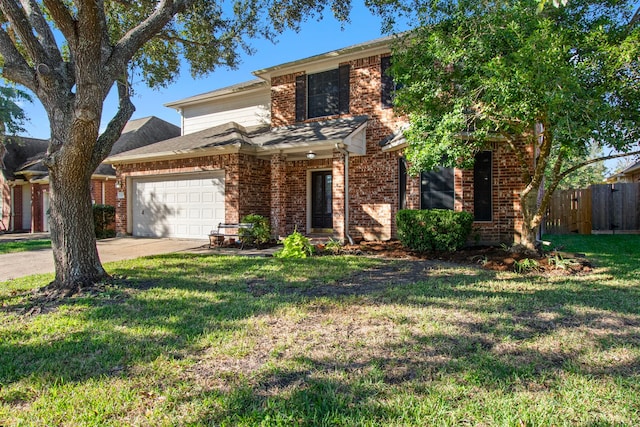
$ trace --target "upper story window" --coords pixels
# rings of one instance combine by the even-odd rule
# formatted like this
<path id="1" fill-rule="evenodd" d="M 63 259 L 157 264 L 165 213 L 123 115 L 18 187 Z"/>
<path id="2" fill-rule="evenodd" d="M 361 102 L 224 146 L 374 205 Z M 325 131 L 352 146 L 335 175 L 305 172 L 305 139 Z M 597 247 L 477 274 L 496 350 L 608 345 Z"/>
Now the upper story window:
<path id="1" fill-rule="evenodd" d="M 398 89 L 398 85 L 395 83 L 393 78 L 390 73 L 391 61 L 391 56 L 387 56 L 385 57 L 381 57 L 381 102 L 382 108 L 393 108 L 393 100 L 395 95 L 395 91 Z"/>
<path id="2" fill-rule="evenodd" d="M 339 66 L 339 68 L 309 75 L 301 75 L 296 78 L 296 121 L 303 121 L 309 118 L 315 118 L 349 113 L 349 90 L 350 66 L 348 64 Z"/>

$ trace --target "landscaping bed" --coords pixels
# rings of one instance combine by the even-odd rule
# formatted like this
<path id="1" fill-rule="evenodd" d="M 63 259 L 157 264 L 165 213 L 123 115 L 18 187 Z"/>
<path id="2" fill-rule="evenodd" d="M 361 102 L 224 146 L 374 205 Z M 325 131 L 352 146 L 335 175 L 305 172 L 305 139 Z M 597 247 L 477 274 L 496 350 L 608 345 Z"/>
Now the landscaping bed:
<path id="1" fill-rule="evenodd" d="M 422 259 L 437 260 L 466 265 L 477 265 L 484 269 L 495 271 L 506 271 L 529 272 L 573 274 L 584 272 L 589 272 L 593 269 L 590 261 L 582 254 L 569 253 L 556 251 L 546 252 L 542 255 L 535 256 L 511 252 L 506 248 L 495 246 L 474 246 L 451 252 L 416 252 L 406 248 L 397 240 L 389 241 L 373 241 L 363 242 L 357 245 L 348 245 L 343 248 L 344 253 L 358 253 L 395 258 Z"/>

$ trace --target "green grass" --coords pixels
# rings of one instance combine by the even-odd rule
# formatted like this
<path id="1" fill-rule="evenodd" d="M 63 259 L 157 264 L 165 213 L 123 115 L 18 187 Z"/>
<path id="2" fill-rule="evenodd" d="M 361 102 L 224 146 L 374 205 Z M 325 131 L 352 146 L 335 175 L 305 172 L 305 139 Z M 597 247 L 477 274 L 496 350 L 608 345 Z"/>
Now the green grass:
<path id="1" fill-rule="evenodd" d="M 0 242 L 0 254 L 10 253 L 15 252 L 19 252 L 44 249 L 49 249 L 51 246 L 51 241 L 48 239 L 38 239 L 34 240 L 10 241 Z"/>
<path id="2" fill-rule="evenodd" d="M 0 242 L 0 254 L 7 254 L 13 252 L 17 252 L 36 251 L 40 249 L 47 249 L 51 248 L 51 240 L 47 239 L 39 239 L 35 240 L 27 240 L 7 242 Z"/>
<path id="3" fill-rule="evenodd" d="M 264 425 L 268 426 L 489 425 L 511 426 L 568 425 L 636 425 L 640 416 L 640 289 L 638 285 L 640 235 L 617 240 L 618 236 L 553 237 L 554 244 L 564 244 L 564 250 L 586 253 L 595 260 L 596 269 L 588 275 L 539 277 L 436 264 L 414 270 L 408 262 L 352 257 L 319 257 L 301 260 L 290 260 L 173 254 L 108 264 L 109 271 L 124 279 L 92 296 L 76 297 L 34 312 L 28 291 L 51 280 L 50 274 L 0 283 L 0 425 Z"/>

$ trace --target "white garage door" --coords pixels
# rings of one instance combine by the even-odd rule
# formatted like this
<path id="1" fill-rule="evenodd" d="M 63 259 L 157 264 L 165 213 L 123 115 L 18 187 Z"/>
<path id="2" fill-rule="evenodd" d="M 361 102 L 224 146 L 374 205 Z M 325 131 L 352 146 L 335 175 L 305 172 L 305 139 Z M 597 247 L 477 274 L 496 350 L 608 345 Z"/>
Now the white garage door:
<path id="1" fill-rule="evenodd" d="M 212 229 L 216 228 L 218 223 L 225 221 L 224 186 L 224 171 L 211 174 L 173 177 L 169 176 L 133 179 L 132 216 L 133 224 L 132 231 L 134 236 L 156 237 L 205 238 Z"/>

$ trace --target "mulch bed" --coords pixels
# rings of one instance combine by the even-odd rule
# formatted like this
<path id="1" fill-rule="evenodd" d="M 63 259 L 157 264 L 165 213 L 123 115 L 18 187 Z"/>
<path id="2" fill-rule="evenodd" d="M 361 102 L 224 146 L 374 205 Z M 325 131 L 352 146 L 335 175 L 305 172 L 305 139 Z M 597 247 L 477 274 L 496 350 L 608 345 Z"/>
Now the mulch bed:
<path id="1" fill-rule="evenodd" d="M 487 270 L 498 271 L 518 271 L 519 265 L 527 264 L 536 266 L 521 272 L 555 273 L 570 274 L 586 273 L 592 270 L 592 264 L 581 254 L 573 254 L 554 251 L 541 255 L 521 254 L 511 252 L 501 247 L 491 246 L 479 246 L 469 247 L 453 252 L 416 252 L 403 247 L 399 241 L 371 241 L 361 243 L 357 245 L 348 245 L 343 247 L 343 253 L 358 253 L 381 256 L 391 258 L 400 258 L 418 260 L 437 260 L 466 265 L 475 265 Z M 535 261 L 535 263 L 524 261 L 526 259 Z"/>

